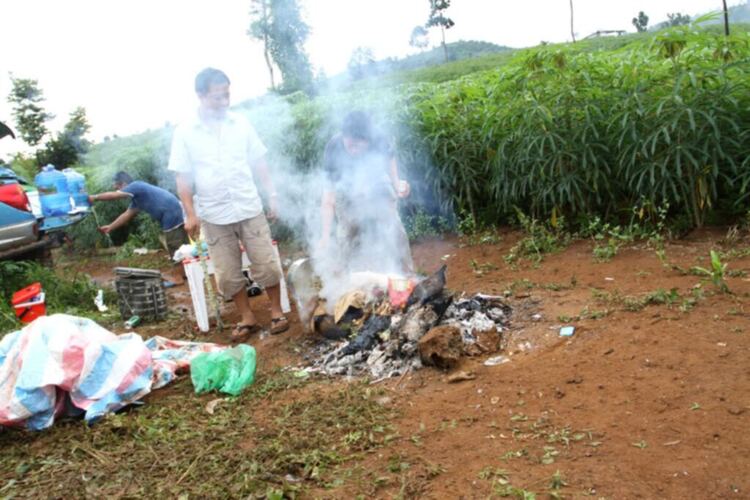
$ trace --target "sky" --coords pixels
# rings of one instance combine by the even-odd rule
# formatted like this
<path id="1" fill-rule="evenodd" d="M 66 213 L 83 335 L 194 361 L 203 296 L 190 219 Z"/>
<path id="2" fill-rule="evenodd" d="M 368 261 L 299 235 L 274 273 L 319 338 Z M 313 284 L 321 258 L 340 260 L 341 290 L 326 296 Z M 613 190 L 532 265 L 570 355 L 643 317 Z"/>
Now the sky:
<path id="1" fill-rule="evenodd" d="M 251 40 L 245 33 L 250 22 L 250 0 L 0 0 L 0 120 L 12 125 L 11 108 L 6 100 L 11 88 L 9 72 L 16 77 L 37 79 L 46 99 L 44 107 L 57 117 L 48 125 L 54 131 L 61 129 L 74 107 L 84 106 L 92 126 L 91 139 L 100 140 L 106 136 L 131 134 L 182 120 L 198 106 L 192 83 L 196 73 L 208 65 L 225 70 L 232 82 L 232 98 L 235 103 L 266 92 L 269 82 L 260 42 Z M 401 57 L 415 51 L 407 44 L 412 28 L 427 21 L 429 0 L 299 0 L 311 33 L 306 48 L 314 68 L 331 76 L 344 70 L 354 48 L 370 47 L 377 58 Z M 447 13 L 457 24 L 446 33 L 447 41 L 482 40 L 518 48 L 536 45 L 542 41 L 557 42 L 570 41 L 569 0 L 454 0 Z M 630 20 L 643 9 L 653 25 L 666 19 L 666 13 L 680 12 L 692 15 L 721 9 L 721 0 L 574 0 L 575 29 L 578 39 L 598 30 L 634 30 Z M 0 157 L 28 148 L 19 140 L 0 140 Z M 729 0 L 728 5 L 744 4 L 744 0 Z M 437 31 L 432 36 L 433 45 L 440 42 Z"/>

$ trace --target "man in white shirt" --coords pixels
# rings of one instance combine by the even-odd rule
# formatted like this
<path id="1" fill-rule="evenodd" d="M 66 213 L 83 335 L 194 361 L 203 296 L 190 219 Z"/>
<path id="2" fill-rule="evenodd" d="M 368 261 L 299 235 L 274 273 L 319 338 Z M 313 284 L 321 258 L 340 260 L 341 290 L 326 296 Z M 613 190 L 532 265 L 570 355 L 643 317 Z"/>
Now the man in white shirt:
<path id="1" fill-rule="evenodd" d="M 242 318 L 232 334 L 232 340 L 242 341 L 260 328 L 250 306 L 241 269 L 241 253 L 238 240 L 242 242 L 250 258 L 252 276 L 266 291 L 270 299 L 272 320 L 271 333 L 280 333 L 288 329 L 288 320 L 283 315 L 280 303 L 280 268 L 272 243 L 271 235 L 255 181 L 256 174 L 268 194 L 269 218 L 275 218 L 276 196 L 265 159 L 266 149 L 251 124 L 242 116 L 228 111 L 230 100 L 230 81 L 222 71 L 207 67 L 196 76 L 195 88 L 200 104 L 196 117 L 177 127 L 174 134 L 168 168 L 176 173 L 177 190 L 186 212 L 184 228 L 189 235 L 196 235 L 202 224 L 211 257 L 215 266 L 218 285 L 224 297 L 232 297 Z"/>

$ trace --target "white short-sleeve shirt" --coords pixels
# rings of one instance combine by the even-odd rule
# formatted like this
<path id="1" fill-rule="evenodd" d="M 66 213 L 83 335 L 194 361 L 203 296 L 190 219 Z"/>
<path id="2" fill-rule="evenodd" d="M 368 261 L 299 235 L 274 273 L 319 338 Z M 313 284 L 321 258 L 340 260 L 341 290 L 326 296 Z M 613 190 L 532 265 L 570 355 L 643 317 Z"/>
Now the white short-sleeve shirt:
<path id="1" fill-rule="evenodd" d="M 209 128 L 200 118 L 197 113 L 194 119 L 180 125 L 176 128 L 173 137 L 168 169 L 175 172 L 192 174 L 194 182 L 194 202 L 197 214 L 200 219 L 213 224 L 230 224 L 254 217 L 263 213 L 262 203 L 255 183 L 251 165 L 265 155 L 267 150 L 249 121 L 243 116 L 229 111 L 216 130 Z"/>

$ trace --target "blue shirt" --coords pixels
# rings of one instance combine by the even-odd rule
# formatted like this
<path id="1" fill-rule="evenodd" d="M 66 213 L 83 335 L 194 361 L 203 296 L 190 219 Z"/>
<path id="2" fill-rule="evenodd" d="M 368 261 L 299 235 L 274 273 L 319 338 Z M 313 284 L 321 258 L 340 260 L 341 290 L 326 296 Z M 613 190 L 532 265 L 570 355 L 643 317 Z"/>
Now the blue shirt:
<path id="1" fill-rule="evenodd" d="M 161 225 L 162 230 L 168 230 L 173 229 L 183 224 L 184 220 L 182 207 L 176 196 L 166 190 L 142 181 L 133 181 L 119 191 L 126 193 L 132 197 L 131 201 L 130 208 L 141 210 L 146 212 Z"/>

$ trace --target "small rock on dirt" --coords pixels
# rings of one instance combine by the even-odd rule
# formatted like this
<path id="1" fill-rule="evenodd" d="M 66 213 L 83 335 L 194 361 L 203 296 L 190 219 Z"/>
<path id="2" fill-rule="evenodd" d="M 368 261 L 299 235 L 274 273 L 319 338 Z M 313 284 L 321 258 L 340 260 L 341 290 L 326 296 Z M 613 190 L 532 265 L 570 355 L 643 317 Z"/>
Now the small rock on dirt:
<path id="1" fill-rule="evenodd" d="M 425 365 L 429 365 L 444 369 L 449 369 L 457 365 L 463 351 L 463 342 L 461 332 L 459 328 L 452 325 L 443 325 L 430 329 L 418 342 L 418 347 L 421 359 Z"/>
<path id="2" fill-rule="evenodd" d="M 497 365 L 506 363 L 510 361 L 510 359 L 506 356 L 501 355 L 499 356 L 492 357 L 485 360 L 484 365 L 487 366 L 495 366 Z"/>
<path id="3" fill-rule="evenodd" d="M 219 398 L 212 400 L 206 405 L 205 410 L 207 413 L 212 415 L 216 412 L 215 411 L 217 405 L 224 401 L 224 398 Z"/>
<path id="4" fill-rule="evenodd" d="M 744 408 L 736 407 L 728 407 L 728 412 L 733 415 L 738 416 L 744 413 L 745 409 Z"/>
<path id="5" fill-rule="evenodd" d="M 460 371 L 455 373 L 448 376 L 447 381 L 449 383 L 456 383 L 469 380 L 474 380 L 477 376 L 471 372 Z"/>

